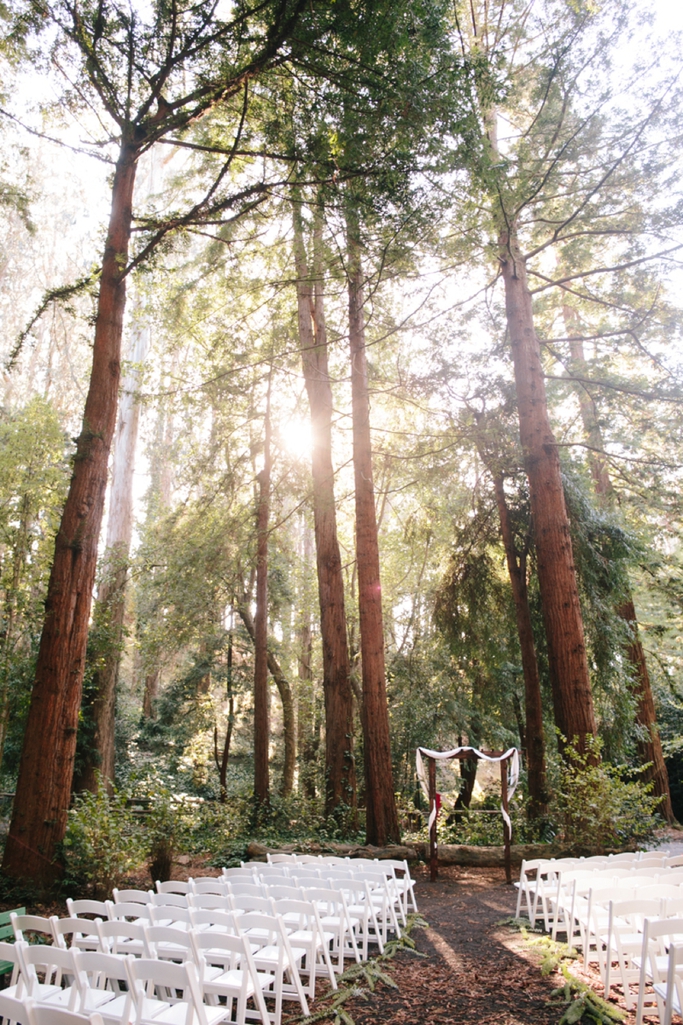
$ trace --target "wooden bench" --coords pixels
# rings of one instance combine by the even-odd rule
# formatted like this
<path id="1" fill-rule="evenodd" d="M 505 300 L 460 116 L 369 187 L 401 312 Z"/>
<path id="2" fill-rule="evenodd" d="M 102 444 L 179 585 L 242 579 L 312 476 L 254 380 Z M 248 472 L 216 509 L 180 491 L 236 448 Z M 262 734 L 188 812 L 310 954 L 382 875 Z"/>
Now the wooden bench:
<path id="1" fill-rule="evenodd" d="M 10 915 L 15 912 L 18 916 L 26 914 L 26 908 L 17 908 L 12 911 L 8 911 L 0 913 L 0 941 L 13 941 L 14 937 L 12 926 L 10 922 Z M 14 967 L 13 963 L 8 961 L 0 960 L 0 976 L 8 973 L 12 971 Z"/>

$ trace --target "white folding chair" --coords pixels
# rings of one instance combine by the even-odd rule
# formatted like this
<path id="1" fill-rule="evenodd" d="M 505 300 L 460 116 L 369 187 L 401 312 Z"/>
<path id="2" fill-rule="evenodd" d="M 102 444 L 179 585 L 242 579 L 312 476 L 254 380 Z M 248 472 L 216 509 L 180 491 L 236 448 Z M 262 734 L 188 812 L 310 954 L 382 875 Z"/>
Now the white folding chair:
<path id="1" fill-rule="evenodd" d="M 20 941 L 17 945 L 19 967 L 28 998 L 37 1003 L 60 1007 L 73 1011 L 77 1003 L 77 989 L 73 981 L 75 970 L 71 952 L 63 948 L 41 944 L 31 945 Z M 44 983 L 39 981 L 36 968 L 44 973 Z"/>
<path id="2" fill-rule="evenodd" d="M 354 922 L 348 912 L 343 892 L 332 888 L 319 885 L 322 881 L 318 879 L 318 886 L 313 885 L 315 881 L 305 881 L 302 887 L 304 899 L 315 903 L 323 930 L 332 933 L 333 937 L 332 953 L 336 955 L 337 961 L 335 969 L 338 974 L 344 971 L 344 957 L 353 957 L 356 962 L 360 962 L 361 958 L 354 930 Z"/>
<path id="3" fill-rule="evenodd" d="M 305 948 L 290 945 L 282 920 L 276 916 L 252 912 L 242 916 L 237 920 L 240 931 L 251 945 L 254 964 L 257 970 L 274 975 L 273 992 L 275 1003 L 274 1025 L 280 1025 L 281 1021 L 283 1000 L 296 1000 L 300 1005 L 302 1014 L 307 1017 L 309 1013 L 308 1004 L 299 973 L 299 967 L 306 953 Z"/>
<path id="4" fill-rule="evenodd" d="M 185 932 L 189 931 L 191 927 L 191 918 L 190 909 L 172 906 L 162 906 L 158 907 L 152 906 L 150 909 L 150 921 L 153 926 L 164 926 Z"/>
<path id="5" fill-rule="evenodd" d="M 189 961 L 182 964 L 144 958 L 126 961 L 135 1007 L 135 1025 L 216 1025 L 227 1017 L 226 1006 L 210 1007 L 204 1001 L 195 965 Z"/>
<path id="6" fill-rule="evenodd" d="M 297 859 L 297 855 L 293 853 L 287 853 L 275 854 L 267 853 L 267 863 L 270 864 L 279 864 L 278 865 L 295 863 Z"/>
<path id="7" fill-rule="evenodd" d="M 660 915 L 662 902 L 655 899 L 646 899 L 632 898 L 627 900 L 615 899 L 609 903 L 607 927 L 599 932 L 599 945 L 600 954 L 599 965 L 606 999 L 610 998 L 615 962 L 622 987 L 625 1004 L 630 1011 L 634 1005 L 634 1000 L 631 988 L 639 979 L 639 969 L 634 967 L 632 959 L 640 954 L 642 947 L 643 930 L 645 918 L 657 919 Z"/>
<path id="8" fill-rule="evenodd" d="M 101 952 L 117 955 L 127 954 L 137 957 L 143 956 L 145 951 L 144 926 L 149 922 L 129 922 L 123 919 L 121 920 L 97 921 Z"/>
<path id="9" fill-rule="evenodd" d="M 669 947 L 669 959 L 667 969 L 666 984 L 656 983 L 654 987 L 655 992 L 663 1003 L 664 1009 L 664 1015 L 662 1025 L 671 1025 L 673 1013 L 679 1016 L 683 1015 L 683 943 L 672 943 Z"/>
<path id="10" fill-rule="evenodd" d="M 307 979 L 307 983 L 303 991 L 312 1002 L 315 998 L 315 984 L 316 974 L 327 974 L 332 988 L 337 989 L 336 978 L 330 955 L 330 946 L 334 939 L 333 932 L 324 932 L 314 901 L 281 899 L 273 902 L 274 911 L 283 921 L 290 945 L 294 947 L 304 947 L 306 951 L 304 964 L 299 970 Z"/>
<path id="11" fill-rule="evenodd" d="M 238 880 L 242 880 L 246 882 L 254 882 L 254 871 L 250 868 L 222 868 L 222 878 L 227 881 Z"/>
<path id="12" fill-rule="evenodd" d="M 22 999 L 9 990 L 5 989 L 0 991 L 0 1021 L 5 1025 L 30 1025 L 29 1018 L 29 1010 L 31 1005 L 31 1001 L 27 999 Z M 79 1025 L 83 1025 L 82 1021 Z"/>
<path id="13" fill-rule="evenodd" d="M 105 1025 L 127 1025 L 132 1019 L 133 1007 L 128 975 L 124 957 L 95 951 L 72 951 L 78 989 L 77 1012 L 86 1016 L 96 1009 L 101 1016 Z"/>
<path id="14" fill-rule="evenodd" d="M 657 1014 L 661 1022 L 664 1017 L 663 1001 L 659 991 L 655 988 L 653 995 L 647 993 L 647 983 L 651 982 L 654 987 L 665 983 L 668 966 L 668 950 L 671 944 L 683 942 L 683 918 L 656 920 L 645 918 L 643 926 L 643 936 L 640 956 L 632 958 L 633 966 L 639 970 L 638 999 L 636 1018 L 636 1025 L 642 1025 L 644 1013 Z"/>
<path id="15" fill-rule="evenodd" d="M 210 1002 L 216 1002 L 223 997 L 226 1001 L 230 1021 L 232 1017 L 232 1001 L 236 1002 L 235 1021 L 240 1025 L 246 1022 L 248 999 L 253 999 L 263 1025 L 269 1025 L 270 1020 L 263 993 L 272 989 L 275 975 L 257 971 L 249 943 L 245 937 L 236 933 L 232 934 L 225 933 L 219 936 L 193 932 L 192 937 L 195 963 L 197 964 L 203 993 Z M 209 978 L 210 969 L 217 973 Z"/>

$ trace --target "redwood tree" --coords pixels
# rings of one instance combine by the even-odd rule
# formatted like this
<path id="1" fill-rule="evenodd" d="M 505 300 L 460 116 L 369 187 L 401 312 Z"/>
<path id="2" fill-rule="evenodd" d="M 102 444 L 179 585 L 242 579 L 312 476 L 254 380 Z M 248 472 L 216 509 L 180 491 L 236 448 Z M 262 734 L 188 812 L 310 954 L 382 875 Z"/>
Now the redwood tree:
<path id="1" fill-rule="evenodd" d="M 374 494 L 370 408 L 365 333 L 364 282 L 357 215 L 352 208 L 347 210 L 349 341 L 351 370 L 353 450 L 356 524 L 356 557 L 358 588 L 358 605 L 361 648 L 366 818 L 367 842 L 380 846 L 401 840 L 394 790 L 387 699 L 378 534 Z"/>
<path id="2" fill-rule="evenodd" d="M 229 21 L 215 19 L 213 6 L 178 7 L 175 3 L 154 6 L 150 24 L 130 8 L 111 3 L 93 4 L 65 0 L 52 4 L 34 3 L 37 24 L 52 24 L 61 67 L 70 61 L 80 89 L 114 127 L 105 143 L 117 148 L 108 231 L 100 271 L 91 374 L 81 432 L 77 441 L 71 484 L 55 544 L 55 553 L 45 606 L 45 616 L 3 869 L 10 876 L 49 882 L 58 870 L 54 862 L 55 847 L 64 834 L 70 796 L 89 620 L 106 483 L 108 458 L 116 421 L 120 372 L 120 353 L 133 212 L 133 193 L 138 160 L 155 142 L 185 128 L 213 105 L 238 93 L 244 94 L 238 137 L 246 116 L 249 80 L 277 61 L 303 6 L 302 0 L 265 2 L 252 11 L 235 4 Z M 142 261 L 169 232 L 241 201 L 219 191 L 233 158 L 231 153 L 205 197 L 183 216 L 152 224 L 151 234 L 133 262 Z"/>
<path id="3" fill-rule="evenodd" d="M 312 429 L 311 465 L 313 484 L 313 505 L 323 661 L 323 685 L 325 705 L 325 811 L 328 816 L 341 804 L 356 806 L 356 777 L 353 750 L 353 696 L 351 686 L 342 565 L 337 533 L 332 446 L 333 399 L 328 363 L 326 324 L 324 314 L 321 249 L 321 209 L 316 210 L 314 272 L 312 276 L 307 263 L 300 201 L 293 206 L 297 289 L 298 326 L 303 369 L 310 409 Z"/>

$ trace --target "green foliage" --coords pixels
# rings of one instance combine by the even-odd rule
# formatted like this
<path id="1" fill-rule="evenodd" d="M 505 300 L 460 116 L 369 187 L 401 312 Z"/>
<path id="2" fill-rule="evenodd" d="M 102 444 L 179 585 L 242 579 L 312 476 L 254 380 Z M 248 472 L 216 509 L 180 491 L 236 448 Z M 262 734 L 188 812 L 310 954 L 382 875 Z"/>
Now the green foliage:
<path id="1" fill-rule="evenodd" d="M 73 808 L 69 811 L 66 835 L 61 846 L 61 854 L 64 862 L 66 880 L 74 886 L 85 887 L 97 897 L 102 899 L 109 896 L 112 888 L 120 883 L 127 873 L 138 867 L 145 854 L 145 844 L 140 822 L 128 805 L 126 793 L 115 790 L 110 797 L 100 778 L 97 793 L 85 792 L 75 797 Z"/>
<path id="2" fill-rule="evenodd" d="M 625 1013 L 599 996 L 586 984 L 575 977 L 563 965 L 562 972 L 565 981 L 564 985 L 552 991 L 551 996 L 559 1004 L 565 1004 L 566 1008 L 558 1025 L 612 1025 L 616 1022 L 622 1022 L 626 1017 Z"/>
<path id="3" fill-rule="evenodd" d="M 600 760 L 601 742 L 597 740 L 590 744 L 586 753 L 582 754 L 572 745 L 566 746 L 564 762 L 561 767 L 557 803 L 563 826 L 563 838 L 567 843 L 591 847 L 605 847 L 642 843 L 651 838 L 659 823 L 655 813 L 661 799 L 652 795 L 652 784 L 644 784 L 639 779 L 628 778 L 629 771 Z"/>

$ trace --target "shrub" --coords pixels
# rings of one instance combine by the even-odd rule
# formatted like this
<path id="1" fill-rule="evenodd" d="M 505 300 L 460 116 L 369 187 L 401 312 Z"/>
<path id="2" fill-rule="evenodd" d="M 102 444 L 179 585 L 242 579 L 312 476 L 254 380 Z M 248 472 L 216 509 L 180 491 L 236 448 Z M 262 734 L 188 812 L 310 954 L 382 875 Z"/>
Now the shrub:
<path id="1" fill-rule="evenodd" d="M 629 770 L 600 761 L 601 742 L 596 738 L 589 744 L 586 754 L 579 753 L 574 745 L 568 745 L 561 768 L 557 803 L 563 826 L 563 839 L 570 844 L 588 847 L 605 847 L 641 843 L 650 839 L 659 823 L 655 815 L 661 798 L 652 795 L 652 783 L 646 784 L 639 780 L 627 778 Z"/>
<path id="2" fill-rule="evenodd" d="M 110 795 L 99 777 L 97 793 L 85 792 L 75 797 L 73 808 L 69 811 L 67 829 L 61 848 L 68 882 L 86 889 L 100 899 L 109 895 L 113 886 L 118 885 L 127 873 L 136 867 L 144 857 L 145 849 L 141 826 L 126 803 L 126 795 L 116 790 Z"/>

